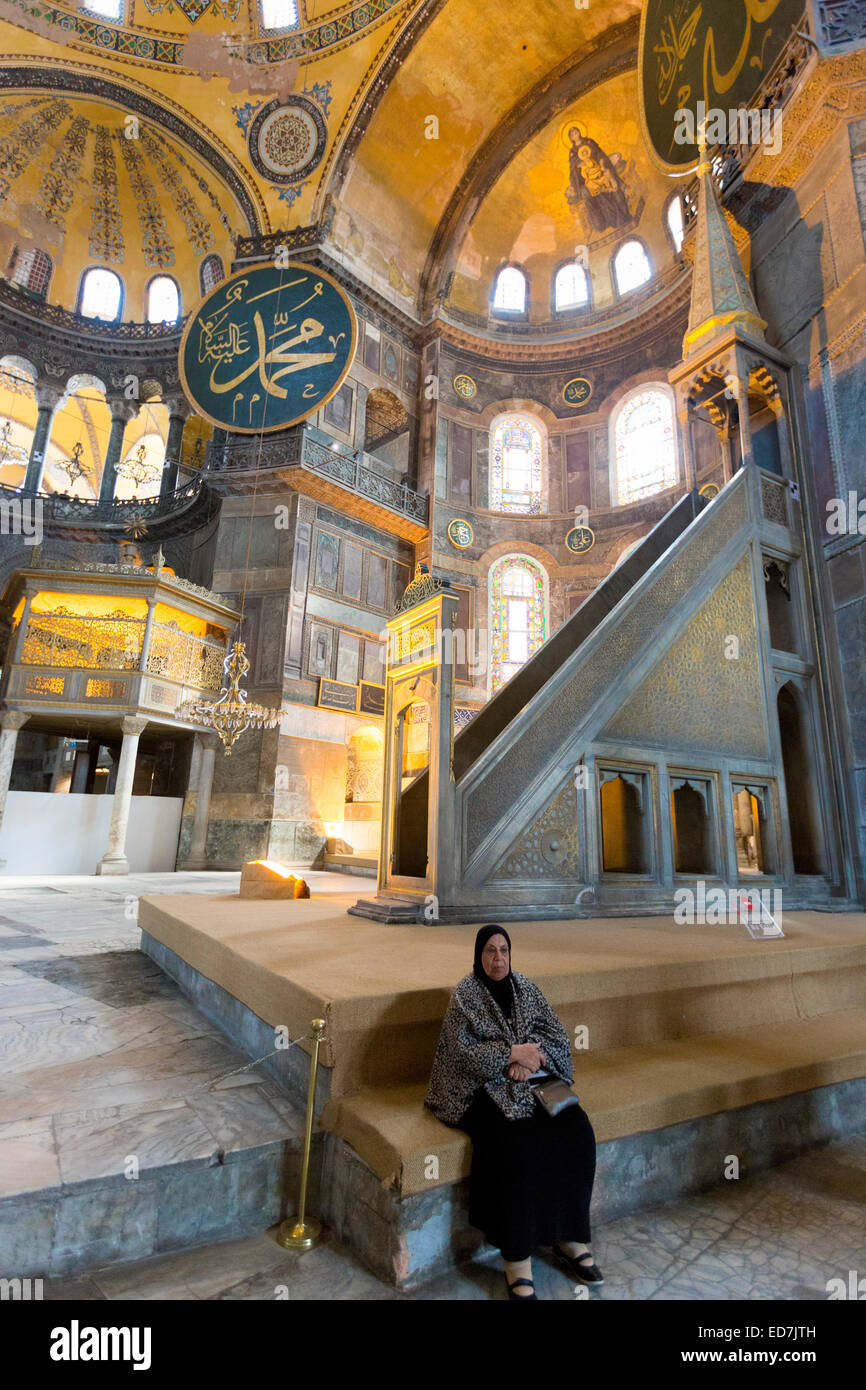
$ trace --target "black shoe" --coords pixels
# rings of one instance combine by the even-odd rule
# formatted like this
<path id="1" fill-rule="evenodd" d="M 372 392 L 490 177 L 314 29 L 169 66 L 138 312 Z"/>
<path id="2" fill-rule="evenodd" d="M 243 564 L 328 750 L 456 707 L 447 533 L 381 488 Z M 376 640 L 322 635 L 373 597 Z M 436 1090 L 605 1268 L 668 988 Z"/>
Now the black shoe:
<path id="1" fill-rule="evenodd" d="M 576 1257 L 572 1257 L 568 1255 L 555 1244 L 553 1250 L 554 1255 L 573 1277 L 583 1284 L 597 1286 L 603 1284 L 604 1280 L 600 1270 L 592 1260 L 591 1254 L 587 1251 Z M 591 1260 L 589 1264 L 579 1262 L 588 1259 Z"/>
<path id="2" fill-rule="evenodd" d="M 524 1278 L 518 1278 L 512 1283 L 509 1282 L 506 1275 L 506 1282 L 508 1290 L 508 1296 L 509 1300 L 521 1301 L 538 1301 L 537 1296 L 534 1291 L 534 1284 L 532 1280 Z M 533 1291 L 530 1295 L 520 1295 L 514 1292 L 515 1288 L 522 1285 L 530 1287 Z"/>

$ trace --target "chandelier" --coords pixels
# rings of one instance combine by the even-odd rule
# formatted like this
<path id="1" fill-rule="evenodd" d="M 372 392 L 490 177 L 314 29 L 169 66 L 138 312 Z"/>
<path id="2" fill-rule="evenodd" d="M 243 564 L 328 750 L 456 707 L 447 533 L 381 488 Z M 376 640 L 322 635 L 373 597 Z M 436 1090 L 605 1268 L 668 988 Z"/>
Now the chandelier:
<path id="1" fill-rule="evenodd" d="M 279 708 L 265 707 L 248 701 L 246 690 L 239 686 L 251 668 L 243 641 L 236 641 L 228 651 L 223 664 L 225 680 L 218 697 L 212 701 L 188 701 L 179 710 L 181 717 L 212 729 L 219 735 L 228 757 L 235 741 L 248 728 L 278 728 L 282 713 Z"/>

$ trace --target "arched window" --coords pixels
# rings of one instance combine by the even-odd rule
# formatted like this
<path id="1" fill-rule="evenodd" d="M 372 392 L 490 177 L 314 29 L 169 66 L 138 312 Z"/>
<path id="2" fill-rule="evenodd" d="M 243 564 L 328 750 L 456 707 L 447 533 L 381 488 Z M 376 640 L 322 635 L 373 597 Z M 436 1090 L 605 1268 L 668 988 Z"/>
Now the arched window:
<path id="1" fill-rule="evenodd" d="M 109 20 L 120 21 L 124 18 L 124 0 L 86 0 L 86 3 L 82 4 L 81 9 Z"/>
<path id="2" fill-rule="evenodd" d="M 16 247 L 13 257 L 11 272 L 11 280 L 41 298 L 45 298 L 52 270 L 52 261 L 49 255 L 38 247 L 22 250 Z"/>
<path id="3" fill-rule="evenodd" d="M 616 465 L 616 502 L 621 505 L 641 500 L 674 485 L 677 480 L 677 465 L 673 410 L 669 394 L 658 389 L 644 388 L 628 396 L 615 415 L 614 438 Z"/>
<path id="4" fill-rule="evenodd" d="M 681 252 L 684 239 L 684 222 L 682 200 L 677 192 L 669 201 L 666 213 L 667 227 L 677 255 Z"/>
<path id="5" fill-rule="evenodd" d="M 617 292 L 621 296 L 637 288 L 650 280 L 652 273 L 649 261 L 643 245 L 638 240 L 631 240 L 621 245 L 614 258 L 614 275 Z"/>
<path id="6" fill-rule="evenodd" d="M 220 256 L 214 253 L 207 256 L 200 267 L 200 281 L 202 293 L 206 294 L 225 278 L 224 266 Z"/>
<path id="7" fill-rule="evenodd" d="M 529 417 L 514 414 L 501 417 L 495 424 L 492 437 L 490 506 L 493 511 L 536 514 L 541 512 L 542 482 L 542 436 L 537 424 Z"/>
<path id="8" fill-rule="evenodd" d="M 147 294 L 147 321 L 151 323 L 176 322 L 180 316 L 180 297 L 177 283 L 169 276 L 161 275 L 153 278 L 149 284 Z"/>
<path id="9" fill-rule="evenodd" d="M 527 278 L 524 272 L 515 266 L 505 266 L 500 271 L 497 277 L 493 302 L 494 310 L 510 313 L 524 313 L 526 309 L 527 289 Z"/>
<path id="10" fill-rule="evenodd" d="M 547 628 L 546 574 L 539 564 L 524 555 L 507 555 L 495 563 L 490 572 L 491 694 L 512 677 L 546 640 Z"/>
<path id="11" fill-rule="evenodd" d="M 588 276 L 583 266 L 577 262 L 568 262 L 557 269 L 554 285 L 554 306 L 556 311 L 561 311 L 581 307 L 589 303 Z"/>
<path id="12" fill-rule="evenodd" d="M 259 0 L 260 25 L 262 29 L 270 32 L 297 27 L 298 19 L 298 9 L 296 0 Z"/>
<path id="13" fill-rule="evenodd" d="M 82 279 L 79 300 L 79 313 L 84 316 L 102 319 L 113 322 L 120 318 L 122 287 L 119 277 L 112 271 L 102 268 L 90 268 L 84 274 Z"/>

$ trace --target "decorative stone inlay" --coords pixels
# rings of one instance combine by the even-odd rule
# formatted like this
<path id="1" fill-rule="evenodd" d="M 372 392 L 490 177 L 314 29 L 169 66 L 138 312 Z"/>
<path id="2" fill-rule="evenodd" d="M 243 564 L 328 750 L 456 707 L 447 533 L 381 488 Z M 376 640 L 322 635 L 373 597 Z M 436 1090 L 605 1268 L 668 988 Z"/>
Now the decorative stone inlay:
<path id="1" fill-rule="evenodd" d="M 248 146 L 250 157 L 257 170 L 279 184 L 298 182 L 310 174 L 318 165 L 324 154 L 327 141 L 327 127 L 323 114 L 317 105 L 306 97 L 296 94 L 285 105 L 274 99 L 257 112 L 249 127 Z"/>
<path id="2" fill-rule="evenodd" d="M 768 520 L 784 527 L 788 526 L 786 499 L 784 486 L 773 482 L 766 478 L 761 478 L 761 498 L 764 517 Z"/>
<path id="3" fill-rule="evenodd" d="M 645 681 L 603 732 L 605 737 L 639 740 L 642 744 L 702 748 L 761 757 L 767 757 L 767 737 L 754 612 L 755 604 L 749 558 L 744 556 L 692 619 L 683 633 L 664 653 Z M 726 643 L 729 633 L 739 636 L 739 654 L 736 660 L 726 658 Z"/>
<path id="4" fill-rule="evenodd" d="M 528 879 L 532 881 L 558 879 L 580 880 L 579 843 L 577 829 L 577 795 L 571 773 L 532 824 L 512 844 L 492 875 L 492 879 Z"/>

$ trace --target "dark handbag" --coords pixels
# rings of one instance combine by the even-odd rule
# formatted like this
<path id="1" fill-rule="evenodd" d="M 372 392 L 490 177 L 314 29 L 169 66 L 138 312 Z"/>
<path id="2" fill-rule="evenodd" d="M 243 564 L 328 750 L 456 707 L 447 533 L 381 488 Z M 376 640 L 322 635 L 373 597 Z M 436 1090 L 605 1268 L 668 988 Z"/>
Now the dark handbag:
<path id="1" fill-rule="evenodd" d="M 534 1097 L 542 1110 L 552 1118 L 571 1106 L 579 1104 L 579 1098 L 571 1089 L 566 1082 L 555 1076 L 546 1076 L 534 1082 L 530 1079 Z"/>

